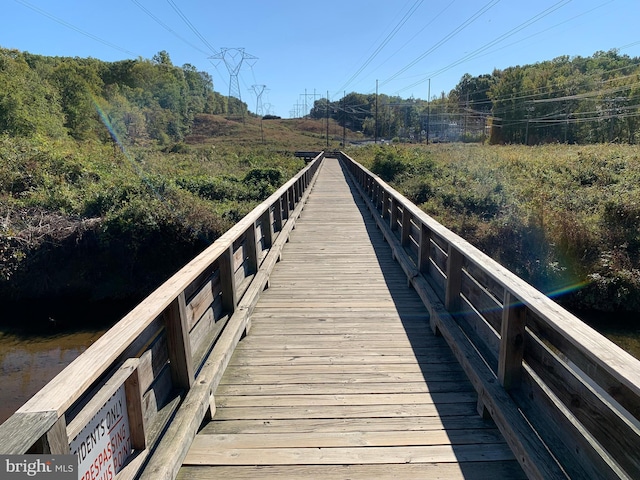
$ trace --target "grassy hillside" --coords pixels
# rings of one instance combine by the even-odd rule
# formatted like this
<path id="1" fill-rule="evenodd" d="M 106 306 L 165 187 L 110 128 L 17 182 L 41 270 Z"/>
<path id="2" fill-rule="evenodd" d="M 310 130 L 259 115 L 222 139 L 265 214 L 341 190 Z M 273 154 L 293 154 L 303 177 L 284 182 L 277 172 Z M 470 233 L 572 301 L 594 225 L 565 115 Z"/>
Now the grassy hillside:
<path id="1" fill-rule="evenodd" d="M 191 145 L 232 145 L 236 146 L 269 148 L 284 151 L 338 149 L 343 141 L 343 129 L 333 120 L 329 120 L 329 144 L 327 148 L 327 133 L 326 120 L 300 119 L 275 119 L 265 120 L 252 116 L 247 116 L 243 119 L 228 119 L 222 116 L 202 114 L 195 117 L 191 133 L 186 137 L 185 142 Z M 347 142 L 363 139 L 363 135 L 347 130 Z"/>

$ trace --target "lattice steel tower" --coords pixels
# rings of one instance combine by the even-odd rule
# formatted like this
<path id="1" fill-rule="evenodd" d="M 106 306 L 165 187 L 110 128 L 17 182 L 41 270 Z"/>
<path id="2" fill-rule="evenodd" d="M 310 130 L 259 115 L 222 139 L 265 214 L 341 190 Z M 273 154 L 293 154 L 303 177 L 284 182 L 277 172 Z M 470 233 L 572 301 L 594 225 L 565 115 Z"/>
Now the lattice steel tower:
<path id="1" fill-rule="evenodd" d="M 255 93 L 256 97 L 256 112 L 255 110 L 256 115 L 262 116 L 264 114 L 263 112 L 262 95 L 266 89 L 266 85 L 252 85 L 252 91 Z"/>
<path id="2" fill-rule="evenodd" d="M 238 77 L 239 72 L 243 63 L 247 61 L 252 67 L 259 58 L 245 52 L 244 48 L 228 48 L 224 47 L 216 54 L 209 58 L 223 61 L 230 75 L 229 88 L 229 97 L 235 97 L 241 100 L 241 94 Z"/>

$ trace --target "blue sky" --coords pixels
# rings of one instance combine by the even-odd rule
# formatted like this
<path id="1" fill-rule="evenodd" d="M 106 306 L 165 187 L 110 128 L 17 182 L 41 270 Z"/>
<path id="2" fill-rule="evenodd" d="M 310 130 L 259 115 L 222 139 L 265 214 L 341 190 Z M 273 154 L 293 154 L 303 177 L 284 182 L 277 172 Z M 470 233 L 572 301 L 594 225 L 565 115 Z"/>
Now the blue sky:
<path id="1" fill-rule="evenodd" d="M 174 65 L 190 64 L 213 75 L 215 89 L 226 96 L 229 92 L 230 73 L 224 63 L 211 58 L 224 52 L 231 68 L 237 67 L 238 47 L 258 60 L 244 60 L 238 75 L 241 97 L 253 112 L 257 106 L 253 85 L 266 85 L 261 98 L 264 112 L 287 117 L 302 113 L 305 103 L 310 107 L 314 98 L 328 97 L 335 102 L 346 92 L 374 93 L 378 81 L 380 93 L 426 99 L 430 78 L 432 96 L 451 90 L 465 73 L 477 75 L 514 65 L 523 65 L 551 59 L 562 55 L 589 56 L 600 50 L 619 49 L 621 54 L 640 57 L 640 0 L 634 0 L 383 0 L 326 0 L 319 2 L 284 0 L 241 0 L 220 2 L 199 0 L 113 0 L 109 2 L 90 0 L 0 0 L 3 19 L 0 28 L 0 46 L 45 55 L 92 57 L 107 61 L 141 57 L 151 59 L 159 50 L 167 50 Z"/>

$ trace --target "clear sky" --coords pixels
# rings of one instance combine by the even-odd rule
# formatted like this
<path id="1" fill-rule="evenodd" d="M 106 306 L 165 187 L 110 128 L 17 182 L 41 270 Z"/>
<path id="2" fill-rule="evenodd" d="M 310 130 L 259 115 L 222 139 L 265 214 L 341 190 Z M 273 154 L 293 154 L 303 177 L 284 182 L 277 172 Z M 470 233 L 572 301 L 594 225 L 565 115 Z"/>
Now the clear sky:
<path id="1" fill-rule="evenodd" d="M 319 3 L 302 0 L 108 0 L 1 0 L 0 46 L 43 55 L 89 57 L 110 61 L 141 57 L 151 59 L 156 52 L 166 49 L 175 65 L 191 64 L 213 75 L 215 89 L 226 96 L 229 92 L 230 68 L 235 69 L 243 57 L 238 76 L 241 96 L 252 112 L 256 110 L 256 91 L 262 91 L 263 112 L 288 117 L 303 113 L 305 101 L 308 109 L 316 98 L 329 96 L 332 101 L 340 100 L 344 92 L 374 93 L 377 80 L 380 93 L 427 99 L 430 78 L 431 96 L 450 91 L 465 73 L 478 75 L 509 66 L 529 64 L 562 56 L 589 56 L 600 50 L 619 49 L 620 53 L 640 58 L 640 0 L 325 0 Z M 224 57 L 229 64 L 211 57 Z"/>

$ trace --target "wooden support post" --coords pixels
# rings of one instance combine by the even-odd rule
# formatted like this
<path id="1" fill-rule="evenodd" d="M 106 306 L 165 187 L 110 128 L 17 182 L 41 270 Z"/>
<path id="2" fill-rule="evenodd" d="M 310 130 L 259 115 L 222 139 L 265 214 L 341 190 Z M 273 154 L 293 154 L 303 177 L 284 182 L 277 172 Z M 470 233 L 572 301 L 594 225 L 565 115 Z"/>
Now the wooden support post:
<path id="1" fill-rule="evenodd" d="M 295 209 L 295 199 L 294 201 L 295 193 L 295 184 L 294 184 L 288 189 L 287 194 L 287 213 L 288 213 Z M 289 218 L 287 215 L 287 219 Z"/>
<path id="2" fill-rule="evenodd" d="M 480 416 L 483 419 L 487 420 L 491 419 L 491 415 L 480 395 L 478 395 L 477 404 L 477 412 Z"/>
<path id="3" fill-rule="evenodd" d="M 398 217 L 398 213 L 397 202 L 395 198 L 391 196 L 390 201 L 390 228 L 393 232 L 397 230 Z"/>
<path id="4" fill-rule="evenodd" d="M 403 208 L 401 220 L 401 234 L 400 238 L 402 247 L 406 247 L 409 243 L 410 239 L 411 227 L 411 215 L 405 204 Z"/>
<path id="5" fill-rule="evenodd" d="M 274 228 L 271 219 L 271 213 L 270 208 L 267 208 L 261 218 L 262 231 L 264 247 L 265 250 L 271 248 L 273 242 Z"/>
<path id="6" fill-rule="evenodd" d="M 526 308 L 512 296 L 509 291 L 505 291 L 504 297 L 501 330 L 501 337 L 498 368 L 498 378 L 502 386 L 507 390 L 517 387 L 520 383 L 522 372 L 522 363 L 524 347 L 526 316 Z"/>
<path id="7" fill-rule="evenodd" d="M 219 257 L 219 263 L 220 273 L 222 304 L 225 311 L 232 314 L 235 310 L 237 305 L 237 294 L 235 282 L 235 274 L 233 254 L 233 247 L 231 244 L 226 252 Z"/>
<path id="8" fill-rule="evenodd" d="M 124 384 L 125 394 L 127 401 L 127 410 L 129 422 L 130 436 L 131 444 L 133 449 L 139 451 L 145 450 L 147 447 L 141 389 L 138 372 L 138 367 L 140 359 L 127 359 L 126 366 L 129 362 L 134 364 L 135 368 Z"/>
<path id="9" fill-rule="evenodd" d="M 169 305 L 165 313 L 165 324 L 172 380 L 173 384 L 177 387 L 189 390 L 192 386 L 194 379 L 194 372 L 186 311 L 186 303 L 184 291 Z"/>
<path id="10" fill-rule="evenodd" d="M 431 231 L 424 223 L 420 222 L 420 230 L 418 250 L 418 261 L 417 265 L 418 271 L 422 274 L 426 274 L 428 271 L 430 255 L 431 241 Z M 435 317 L 431 315 L 429 319 L 430 321 L 430 327 L 434 335 L 439 336 L 440 332 L 436 322 Z"/>
<path id="11" fill-rule="evenodd" d="M 449 244 L 448 251 L 446 290 L 445 295 L 445 308 L 451 313 L 457 312 L 460 308 L 460 297 L 462 273 L 463 256 L 453 245 Z"/>
<path id="12" fill-rule="evenodd" d="M 283 195 L 281 198 L 282 214 L 282 219 L 283 223 L 287 221 L 288 219 L 290 214 L 289 201 L 289 188 Z"/>
<path id="13" fill-rule="evenodd" d="M 295 195 L 294 208 L 296 204 L 297 205 L 302 195 L 301 189 L 302 191 L 301 179 L 299 178 L 295 183 Z"/>
<path id="14" fill-rule="evenodd" d="M 209 421 L 213 420 L 214 416 L 215 416 L 216 408 L 215 397 L 212 389 L 210 389 L 209 394 L 209 404 L 207 410 L 206 409 L 204 420 Z"/>
<path id="15" fill-rule="evenodd" d="M 247 274 L 255 274 L 258 270 L 257 240 L 256 230 L 256 226 L 255 222 L 247 229 L 246 236 L 246 256 L 245 260 L 248 265 L 247 270 Z"/>
<path id="16" fill-rule="evenodd" d="M 274 203 L 274 231 L 280 232 L 282 230 L 283 220 L 283 213 L 282 196 Z"/>
<path id="17" fill-rule="evenodd" d="M 67 426 L 65 417 L 63 414 L 52 427 L 48 430 L 46 434 L 41 437 L 35 445 L 35 453 L 44 454 L 51 454 L 55 455 L 60 454 L 70 454 L 69 440 L 67 434 Z"/>
<path id="18" fill-rule="evenodd" d="M 389 202 L 389 195 L 388 193 L 385 189 L 382 194 L 382 209 L 381 211 L 383 220 L 384 219 L 388 219 L 390 215 L 389 214 L 389 210 L 388 206 Z"/>
<path id="19" fill-rule="evenodd" d="M 425 224 L 421 222 L 420 225 L 419 250 L 418 253 L 418 262 L 417 266 L 420 273 L 426 273 L 428 269 L 428 264 L 430 256 L 431 238 L 431 231 L 427 228 Z"/>

